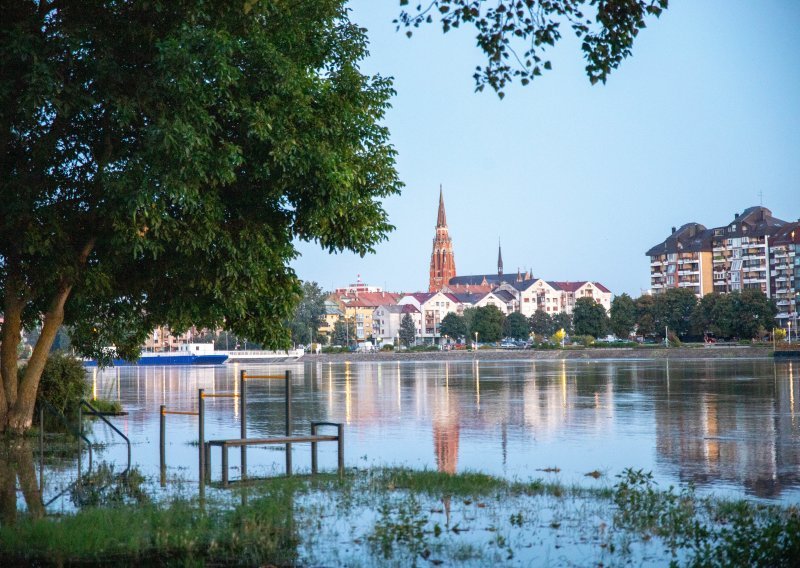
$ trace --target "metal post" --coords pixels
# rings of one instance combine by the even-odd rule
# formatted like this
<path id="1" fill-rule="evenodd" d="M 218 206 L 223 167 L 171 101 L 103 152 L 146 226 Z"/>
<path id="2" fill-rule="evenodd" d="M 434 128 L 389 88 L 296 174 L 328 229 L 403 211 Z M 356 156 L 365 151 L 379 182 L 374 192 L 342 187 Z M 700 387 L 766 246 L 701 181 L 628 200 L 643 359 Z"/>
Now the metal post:
<path id="1" fill-rule="evenodd" d="M 287 437 L 292 436 L 292 427 L 291 404 L 292 400 L 291 379 L 291 371 L 285 371 L 285 417 L 286 421 L 285 428 Z M 286 453 L 286 476 L 292 476 L 292 444 L 287 442 L 285 451 Z"/>
<path id="2" fill-rule="evenodd" d="M 78 469 L 77 474 L 78 484 L 81 480 L 81 472 L 82 450 L 82 440 L 83 436 L 82 419 L 82 409 L 80 405 L 78 407 L 78 430 L 79 434 L 78 439 Z"/>
<path id="3" fill-rule="evenodd" d="M 205 412 L 204 405 L 204 389 L 198 389 L 198 446 L 199 472 L 199 483 L 202 488 L 205 481 L 205 453 L 204 448 L 205 444 L 204 435 L 204 416 Z"/>
<path id="4" fill-rule="evenodd" d="M 311 473 L 316 474 L 318 470 L 317 442 L 311 441 Z M 317 424 L 312 422 L 311 425 L 311 435 L 314 436 L 317 434 Z"/>
<path id="5" fill-rule="evenodd" d="M 165 412 L 166 408 L 165 405 L 161 405 L 160 408 L 160 483 L 163 488 L 166 483 L 166 469 L 165 446 L 166 415 Z"/>
<path id="6" fill-rule="evenodd" d="M 228 486 L 228 445 L 224 442 L 221 447 L 222 451 L 221 462 L 222 460 L 222 482 L 224 486 Z"/>
<path id="7" fill-rule="evenodd" d="M 343 476 L 344 473 L 344 425 L 341 423 L 337 424 L 338 448 L 338 473 Z"/>
<path id="8" fill-rule="evenodd" d="M 243 440 L 247 438 L 247 382 L 246 371 L 242 370 L 240 374 L 240 387 L 239 391 L 240 401 L 240 415 L 241 419 L 240 424 L 240 436 Z M 247 478 L 247 445 L 241 445 L 241 477 L 243 481 Z"/>

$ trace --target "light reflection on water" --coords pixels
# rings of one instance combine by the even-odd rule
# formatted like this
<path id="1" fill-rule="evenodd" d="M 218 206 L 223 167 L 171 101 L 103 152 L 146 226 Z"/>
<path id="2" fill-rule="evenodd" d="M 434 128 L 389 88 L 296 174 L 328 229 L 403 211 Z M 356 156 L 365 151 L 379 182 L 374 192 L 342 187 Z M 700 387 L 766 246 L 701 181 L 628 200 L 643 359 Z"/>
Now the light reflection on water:
<path id="1" fill-rule="evenodd" d="M 476 470 L 509 478 L 543 477 L 568 483 L 597 484 L 585 474 L 596 469 L 606 474 L 606 485 L 626 466 L 653 472 L 661 486 L 692 481 L 703 491 L 789 502 L 800 501 L 800 389 L 797 364 L 761 359 L 683 361 L 488 361 L 298 364 L 288 367 L 247 365 L 248 372 L 271 373 L 293 370 L 293 426 L 295 433 L 307 432 L 311 421 L 345 422 L 346 466 L 404 465 L 450 472 Z M 89 371 L 93 389 L 100 398 L 119 400 L 129 415 L 114 420 L 133 443 L 133 460 L 145 475 L 159 476 L 159 405 L 175 410 L 196 410 L 198 388 L 210 393 L 238 393 L 238 365 L 211 367 L 131 367 Z M 248 436 L 282 435 L 284 431 L 284 389 L 282 381 L 252 381 L 248 390 Z M 167 473 L 197 479 L 197 417 L 167 416 Z M 208 398 L 206 404 L 206 439 L 239 438 L 238 399 Z M 254 448 L 248 451 L 249 475 L 273 475 L 283 472 L 283 450 Z M 99 423 L 93 431 L 97 440 L 108 444 L 102 459 L 123 460 L 125 448 Z M 308 445 L 297 444 L 293 453 L 296 472 L 310 469 Z M 320 444 L 320 468 L 335 469 L 335 444 Z M 237 476 L 238 452 L 231 452 L 232 478 Z M 219 479 L 219 453 L 214 453 L 214 478 Z M 559 468 L 557 475 L 537 470 Z"/>

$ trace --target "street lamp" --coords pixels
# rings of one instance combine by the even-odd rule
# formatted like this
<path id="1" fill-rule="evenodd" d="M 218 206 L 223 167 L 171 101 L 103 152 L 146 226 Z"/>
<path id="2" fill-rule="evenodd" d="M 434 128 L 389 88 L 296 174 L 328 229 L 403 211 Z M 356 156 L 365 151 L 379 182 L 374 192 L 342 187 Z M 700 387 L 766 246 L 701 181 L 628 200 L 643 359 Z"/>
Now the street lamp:
<path id="1" fill-rule="evenodd" d="M 474 331 L 475 340 L 474 349 L 478 350 L 478 337 L 479 333 L 476 331 L 475 333 Z"/>

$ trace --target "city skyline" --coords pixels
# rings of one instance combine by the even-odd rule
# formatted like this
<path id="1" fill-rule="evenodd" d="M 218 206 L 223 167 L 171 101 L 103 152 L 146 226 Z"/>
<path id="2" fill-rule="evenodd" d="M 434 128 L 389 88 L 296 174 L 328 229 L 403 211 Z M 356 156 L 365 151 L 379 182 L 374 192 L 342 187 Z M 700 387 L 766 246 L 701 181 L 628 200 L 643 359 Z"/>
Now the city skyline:
<path id="1" fill-rule="evenodd" d="M 531 269 L 536 278 L 603 281 L 615 294 L 626 292 L 635 296 L 649 287 L 649 262 L 644 253 L 673 227 L 692 222 L 719 227 L 748 207 L 763 204 L 777 217 L 794 222 L 800 214 L 798 194 L 800 135 L 800 72 L 790 63 L 798 43 L 792 28 L 800 19 L 800 6 L 771 3 L 765 9 L 743 4 L 673 5 L 638 36 L 631 55 L 603 86 L 590 87 L 576 41 L 567 39 L 550 53 L 554 69 L 527 87 L 513 86 L 501 102 L 493 93 L 473 93 L 472 70 L 481 60 L 468 29 L 444 34 L 430 25 L 409 40 L 390 23 L 400 9 L 395 2 L 353 2 L 352 20 L 368 28 L 371 55 L 364 65 L 365 71 L 394 76 L 397 93 L 385 120 L 398 153 L 398 170 L 406 186 L 402 195 L 385 201 L 395 231 L 365 259 L 351 254 L 329 255 L 313 244 L 298 245 L 303 256 L 292 263 L 300 277 L 329 289 L 357 279 L 394 290 L 425 290 L 428 285 L 431 237 L 441 183 L 447 203 L 448 221 L 460 275 L 490 272 L 496 261 L 498 236 L 502 239 L 506 272 Z"/>

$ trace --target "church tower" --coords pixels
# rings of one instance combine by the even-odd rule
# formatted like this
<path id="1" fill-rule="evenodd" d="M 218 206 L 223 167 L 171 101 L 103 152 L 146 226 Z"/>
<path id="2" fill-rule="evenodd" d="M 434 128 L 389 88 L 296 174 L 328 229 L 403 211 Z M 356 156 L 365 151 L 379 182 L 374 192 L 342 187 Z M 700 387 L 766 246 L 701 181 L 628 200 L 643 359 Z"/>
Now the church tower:
<path id="1" fill-rule="evenodd" d="M 440 195 L 435 237 L 433 241 L 433 246 L 430 264 L 430 270 L 429 291 L 432 292 L 438 291 L 448 284 L 449 280 L 456 276 L 456 270 L 452 244 L 447 225 L 442 189 L 440 184 Z"/>

